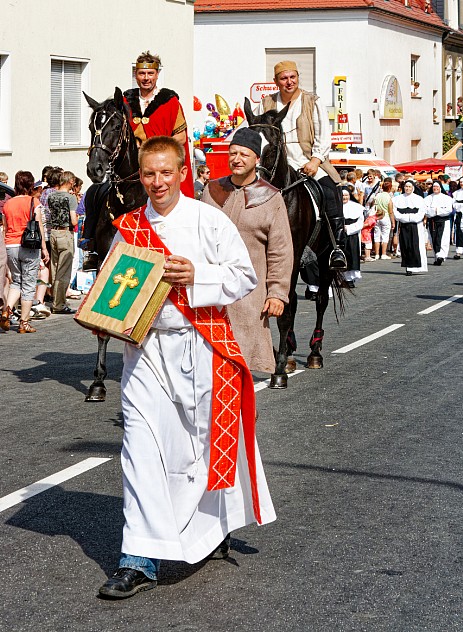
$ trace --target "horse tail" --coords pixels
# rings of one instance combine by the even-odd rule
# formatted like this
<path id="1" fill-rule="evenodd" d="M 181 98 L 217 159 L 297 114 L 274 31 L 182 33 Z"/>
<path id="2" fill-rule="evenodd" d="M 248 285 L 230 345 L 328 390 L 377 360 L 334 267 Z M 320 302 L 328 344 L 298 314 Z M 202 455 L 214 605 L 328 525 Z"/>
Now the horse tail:
<path id="1" fill-rule="evenodd" d="M 346 310 L 346 301 L 347 293 L 353 294 L 352 289 L 347 286 L 345 280 L 343 271 L 332 271 L 332 281 L 331 286 L 333 290 L 333 303 L 334 311 L 337 323 L 339 324 L 339 317 L 345 316 Z"/>

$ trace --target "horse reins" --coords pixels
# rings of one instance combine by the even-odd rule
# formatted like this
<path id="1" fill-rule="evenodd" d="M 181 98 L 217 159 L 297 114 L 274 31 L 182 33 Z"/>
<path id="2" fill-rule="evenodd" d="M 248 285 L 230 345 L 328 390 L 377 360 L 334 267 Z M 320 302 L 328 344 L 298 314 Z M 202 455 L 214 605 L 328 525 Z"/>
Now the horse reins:
<path id="1" fill-rule="evenodd" d="M 138 170 L 123 179 L 115 172 L 115 164 L 119 157 L 122 147 L 123 142 L 125 141 L 125 150 L 121 160 L 123 160 L 127 154 L 130 140 L 128 130 L 129 130 L 127 118 L 124 112 L 122 114 L 122 126 L 115 149 L 113 151 L 102 142 L 102 133 L 105 127 L 117 112 L 117 110 L 108 117 L 99 130 L 96 126 L 96 117 L 98 112 L 94 113 L 93 123 L 94 129 L 94 141 L 88 151 L 88 157 L 93 149 L 101 149 L 109 154 L 108 162 L 109 166 L 109 177 L 111 185 L 115 187 L 116 195 L 122 204 L 124 204 L 124 197 L 119 190 L 119 185 L 124 182 L 135 182 L 139 180 L 139 175 Z M 96 144 L 97 137 L 101 142 Z"/>

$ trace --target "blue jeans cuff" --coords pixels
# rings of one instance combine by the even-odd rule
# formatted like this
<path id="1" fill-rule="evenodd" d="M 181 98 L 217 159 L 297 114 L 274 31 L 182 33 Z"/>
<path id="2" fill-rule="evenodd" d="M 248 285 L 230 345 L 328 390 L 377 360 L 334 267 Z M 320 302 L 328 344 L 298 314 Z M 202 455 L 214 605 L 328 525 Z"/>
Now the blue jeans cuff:
<path id="1" fill-rule="evenodd" d="M 149 558 L 121 553 L 119 564 L 119 568 L 129 568 L 143 572 L 149 579 L 157 580 L 160 564 L 160 560 L 152 558 Z"/>

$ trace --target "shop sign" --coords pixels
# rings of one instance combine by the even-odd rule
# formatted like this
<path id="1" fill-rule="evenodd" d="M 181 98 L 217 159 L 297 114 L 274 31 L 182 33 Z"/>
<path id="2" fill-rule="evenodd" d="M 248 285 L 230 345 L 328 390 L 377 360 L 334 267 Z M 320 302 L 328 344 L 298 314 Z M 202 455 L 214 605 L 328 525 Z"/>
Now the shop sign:
<path id="1" fill-rule="evenodd" d="M 255 103 L 260 103 L 263 97 L 275 92 L 279 89 L 274 82 L 268 82 L 266 83 L 255 83 L 251 85 L 250 92 L 250 100 Z"/>
<path id="2" fill-rule="evenodd" d="M 379 111 L 379 115 L 381 119 L 403 119 L 403 107 L 401 91 L 397 78 L 393 75 L 387 75 L 384 80 L 381 91 Z"/>

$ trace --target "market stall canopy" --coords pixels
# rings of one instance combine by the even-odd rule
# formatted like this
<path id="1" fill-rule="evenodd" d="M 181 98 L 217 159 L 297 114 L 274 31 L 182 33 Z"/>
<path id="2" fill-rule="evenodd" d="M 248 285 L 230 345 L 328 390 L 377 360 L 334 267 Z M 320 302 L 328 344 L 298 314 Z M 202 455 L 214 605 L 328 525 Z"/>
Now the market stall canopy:
<path id="1" fill-rule="evenodd" d="M 454 146 L 441 157 L 442 160 L 447 160 L 449 159 L 453 160 L 457 160 L 456 152 L 462 145 L 461 141 L 458 141 Z"/>
<path id="2" fill-rule="evenodd" d="M 451 159 L 445 159 L 429 158 L 416 161 L 406 162 L 407 163 L 396 164 L 395 167 L 399 172 L 406 173 L 425 173 L 440 172 L 445 170 L 445 167 L 456 167 L 461 166 L 460 161 Z"/>

